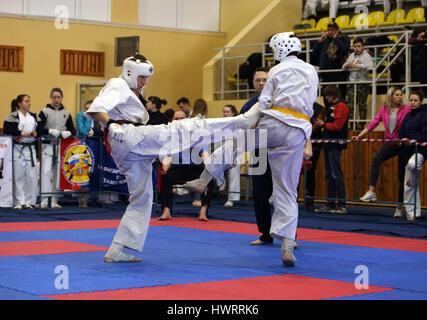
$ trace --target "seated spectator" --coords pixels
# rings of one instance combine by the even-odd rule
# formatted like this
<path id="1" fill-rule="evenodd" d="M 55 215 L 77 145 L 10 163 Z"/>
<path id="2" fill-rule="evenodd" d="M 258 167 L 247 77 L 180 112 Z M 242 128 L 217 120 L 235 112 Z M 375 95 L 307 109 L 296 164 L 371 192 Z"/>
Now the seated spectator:
<path id="1" fill-rule="evenodd" d="M 171 209 L 173 192 L 172 193 L 172 188 L 177 182 L 186 181 L 191 178 L 194 179 L 200 176 L 204 169 L 203 164 L 198 164 L 193 162 L 193 157 L 194 149 L 187 153 L 179 153 L 179 160 L 178 164 L 172 164 L 174 158 L 170 157 L 162 158 L 161 184 L 159 198 L 161 206 L 163 211 L 161 217 L 160 215 L 159 220 L 168 220 L 172 219 Z M 215 180 L 212 180 L 209 187 L 209 192 L 201 194 L 201 206 L 199 216 L 199 220 L 203 221 L 207 221 L 208 219 L 207 213 L 211 200 L 216 192 L 216 184 Z M 185 115 L 183 111 L 176 111 L 173 121 L 177 121 L 185 118 Z M 208 154 L 207 151 L 203 151 L 202 158 L 207 158 Z M 185 156 L 190 156 L 186 160 Z"/>
<path id="2" fill-rule="evenodd" d="M 332 22 L 327 25 L 327 31 L 322 34 L 319 40 L 314 47 L 313 54 L 314 64 L 318 65 L 320 71 L 325 70 L 342 69 L 343 63 L 344 63 L 350 48 L 350 39 L 340 31 L 336 22 Z M 346 81 L 346 77 L 345 72 L 341 71 L 337 72 L 320 72 L 320 77 L 323 82 L 335 82 Z M 344 98 L 346 94 L 346 85 L 339 85 L 341 93 L 339 97 Z"/>
<path id="3" fill-rule="evenodd" d="M 411 112 L 406 115 L 399 132 L 399 137 L 403 143 L 402 146 L 402 153 L 404 158 L 403 162 L 406 163 L 404 181 L 405 181 L 404 190 L 404 202 L 408 220 L 414 220 L 415 217 L 420 217 L 421 213 L 420 192 L 419 187 L 420 181 L 418 176 L 420 172 L 425 159 L 427 159 L 427 147 L 417 146 L 417 147 L 413 144 L 409 144 L 409 140 L 415 140 L 419 142 L 427 142 L 427 104 L 422 105 L 423 97 L 422 91 L 415 91 L 410 94 L 409 99 L 411 108 Z M 416 208 L 414 207 L 415 202 Z"/>
<path id="4" fill-rule="evenodd" d="M 365 50 L 363 40 L 359 37 L 353 40 L 353 47 L 354 51 L 348 58 L 342 68 L 349 70 L 349 81 L 356 83 L 348 85 L 347 90 L 346 102 L 353 107 L 350 108 L 350 119 L 351 121 L 356 114 L 357 109 L 359 112 L 359 120 L 366 120 L 367 112 L 367 100 L 370 88 L 368 83 L 363 83 L 357 84 L 357 82 L 369 80 L 369 69 L 373 68 L 374 66 L 371 55 Z M 357 122 L 356 129 L 360 130 L 364 128 L 364 122 Z"/>
<path id="5" fill-rule="evenodd" d="M 337 15 L 339 4 L 339 0 L 306 0 L 303 9 L 303 19 L 308 19 L 313 18 L 317 21 L 318 20 L 317 13 L 316 9 L 320 2 L 322 8 L 326 8 L 329 4 L 329 17 L 335 19 Z"/>
<path id="6" fill-rule="evenodd" d="M 345 186 L 344 179 L 341 168 L 341 162 L 342 150 L 347 148 L 347 143 L 326 143 L 323 145 L 325 164 L 325 171 L 328 189 L 328 202 L 327 206 L 315 210 L 315 212 L 329 212 L 341 214 L 347 213 L 345 206 Z M 339 89 L 335 86 L 327 86 L 324 91 L 325 97 L 329 104 L 326 111 L 326 117 L 325 121 L 318 119 L 314 120 L 313 124 L 323 127 L 323 133 L 324 139 L 346 139 L 348 136 L 348 121 L 349 109 L 346 103 L 340 99 L 340 94 Z M 338 198 L 336 204 L 334 198 Z"/>
<path id="7" fill-rule="evenodd" d="M 36 205 L 38 189 L 37 184 L 37 178 L 36 165 L 37 159 L 36 155 L 37 119 L 37 115 L 29 111 L 31 106 L 30 95 L 22 94 L 11 102 L 12 111 L 5 120 L 3 126 L 3 133 L 6 135 L 12 135 L 15 142 L 13 150 L 14 155 L 13 172 L 13 209 L 17 210 L 26 209 L 32 209 Z"/>
<path id="8" fill-rule="evenodd" d="M 151 125 L 166 124 L 168 123 L 168 119 L 166 115 L 160 112 L 161 106 L 167 104 L 167 100 L 163 99 L 158 98 L 160 97 L 154 96 L 150 96 L 146 104 L 146 108 L 149 114 L 149 119 L 147 123 L 147 125 Z"/>
<path id="9" fill-rule="evenodd" d="M 370 124 L 357 135 L 352 137 L 352 140 L 359 140 L 377 127 L 382 120 L 385 130 L 384 139 L 388 140 L 382 146 L 376 153 L 371 168 L 370 181 L 369 190 L 359 199 L 365 203 L 378 200 L 375 193 L 376 182 L 377 183 L 380 171 L 380 167 L 382 163 L 391 158 L 398 155 L 398 179 L 399 183 L 398 196 L 398 202 L 403 203 L 403 190 L 404 168 L 405 164 L 401 152 L 399 144 L 395 140 L 399 139 L 399 131 L 405 117 L 410 111 L 412 107 L 403 104 L 402 91 L 399 87 L 391 87 L 388 91 L 386 96 L 385 105 L 381 107 L 379 111 Z M 394 213 L 394 217 L 398 218 L 402 217 L 402 212 L 403 208 L 402 204 L 398 204 Z"/>

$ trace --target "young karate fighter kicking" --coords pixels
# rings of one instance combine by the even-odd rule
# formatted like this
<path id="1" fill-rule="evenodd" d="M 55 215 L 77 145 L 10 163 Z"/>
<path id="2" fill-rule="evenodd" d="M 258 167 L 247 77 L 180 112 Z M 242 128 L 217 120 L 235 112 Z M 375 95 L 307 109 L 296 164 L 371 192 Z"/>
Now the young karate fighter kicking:
<path id="1" fill-rule="evenodd" d="M 294 266 L 296 259 L 293 253 L 298 217 L 297 190 L 305 146 L 307 141 L 307 153 L 310 154 L 310 139 L 312 127 L 309 119 L 313 114 L 313 104 L 317 98 L 318 76 L 313 66 L 297 58 L 298 53 L 302 50 L 300 40 L 295 37 L 293 31 L 275 34 L 270 41 L 270 46 L 273 50 L 275 60 L 280 62 L 269 71 L 267 82 L 259 98 L 260 119 L 257 126 L 258 131 L 265 130 L 267 134 L 267 142 L 268 161 L 271 167 L 273 182 L 273 199 L 274 211 L 270 231 L 271 236 L 282 241 L 281 252 L 282 261 L 284 266 Z M 220 177 L 221 173 L 229 167 L 224 158 L 230 159 L 229 153 L 234 153 L 234 157 L 245 151 L 249 151 L 247 145 L 243 144 L 246 149 L 239 150 L 232 141 L 228 141 L 224 146 L 213 153 L 205 165 L 205 169 L 200 178 L 186 183 L 187 187 L 200 192 L 204 190 L 211 179 Z"/>
<path id="2" fill-rule="evenodd" d="M 154 68 L 151 62 L 141 55 L 135 55 L 124 60 L 121 77 L 110 79 L 95 99 L 87 112 L 87 116 L 102 123 L 106 134 L 107 149 L 111 147 L 111 154 L 121 173 L 126 177 L 129 193 L 129 202 L 110 247 L 104 258 L 104 262 L 140 262 L 141 259 L 123 251 L 124 247 L 142 252 L 147 234 L 151 215 L 153 194 L 152 181 L 152 162 L 157 158 L 175 154 L 191 148 L 202 139 L 212 139 L 212 144 L 224 138 L 218 131 L 234 132 L 238 129 L 247 129 L 254 125 L 260 116 L 257 108 L 237 117 L 212 119 L 204 119 L 197 117 L 173 122 L 167 125 L 145 125 L 149 119 L 148 113 L 137 96 L 146 85 L 148 80 L 153 74 Z"/>

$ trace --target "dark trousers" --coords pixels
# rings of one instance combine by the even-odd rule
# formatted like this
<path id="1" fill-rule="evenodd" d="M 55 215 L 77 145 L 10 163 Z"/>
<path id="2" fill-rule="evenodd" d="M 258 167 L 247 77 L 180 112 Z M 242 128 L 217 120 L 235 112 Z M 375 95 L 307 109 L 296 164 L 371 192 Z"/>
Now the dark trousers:
<path id="1" fill-rule="evenodd" d="M 328 188 L 328 198 L 339 198 L 338 203 L 338 207 L 345 207 L 345 201 L 341 199 L 345 199 L 345 188 L 344 179 L 341 168 L 341 161 L 342 149 L 331 149 L 329 150 L 324 150 L 325 165 L 325 169 L 326 177 Z M 335 207 L 335 200 L 330 199 L 328 202 L 329 207 Z"/>
<path id="2" fill-rule="evenodd" d="M 393 146 L 388 144 L 384 144 L 376 153 L 373 160 L 371 167 L 370 186 L 376 186 L 379 177 L 381 164 L 394 156 L 398 156 L 398 179 L 399 183 L 398 194 L 398 202 L 403 202 L 404 181 L 405 167 L 406 163 L 405 162 L 405 157 L 403 153 L 402 155 L 401 149 L 397 146 Z"/>
<path id="3" fill-rule="evenodd" d="M 309 197 L 314 197 L 315 193 L 316 175 L 316 171 L 317 163 L 319 159 L 321 151 L 321 149 L 314 149 L 313 147 L 313 156 L 309 159 L 312 163 L 311 169 L 307 171 L 306 172 L 306 195 L 311 196 Z M 306 203 L 307 207 L 308 210 L 313 209 L 313 205 L 314 201 L 313 199 L 308 199 Z"/>
<path id="4" fill-rule="evenodd" d="M 271 174 L 271 169 L 268 163 L 267 168 L 265 173 L 261 175 L 255 175 L 251 176 L 252 180 L 252 190 L 256 220 L 259 232 L 261 233 L 260 240 L 266 242 L 273 242 L 273 238 L 270 236 L 271 218 L 271 207 L 269 201 L 273 191 L 273 186 Z"/>
<path id="5" fill-rule="evenodd" d="M 171 208 L 172 203 L 173 191 L 173 185 L 177 184 L 181 184 L 194 179 L 198 178 L 204 170 L 204 166 L 198 165 L 172 165 L 166 174 L 161 176 L 161 186 L 159 195 L 159 199 L 162 209 L 165 207 Z M 216 194 L 217 189 L 215 180 L 212 180 L 208 185 L 208 192 L 202 194 L 201 199 L 202 205 L 207 205 L 209 206 L 211 201 Z"/>

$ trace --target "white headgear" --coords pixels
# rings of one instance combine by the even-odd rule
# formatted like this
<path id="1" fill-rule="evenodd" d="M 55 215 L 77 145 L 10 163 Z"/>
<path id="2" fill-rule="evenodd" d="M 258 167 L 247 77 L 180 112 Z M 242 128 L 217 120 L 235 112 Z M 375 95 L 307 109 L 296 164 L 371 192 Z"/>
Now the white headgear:
<path id="1" fill-rule="evenodd" d="M 274 35 L 271 39 L 269 45 L 274 51 L 274 59 L 278 61 L 282 62 L 285 57 L 292 52 L 301 52 L 301 43 L 299 39 L 295 37 L 293 32 L 284 32 L 280 33 Z"/>
<path id="2" fill-rule="evenodd" d="M 121 77 L 126 81 L 131 89 L 137 89 L 138 85 L 137 84 L 137 80 L 138 76 L 145 76 L 149 77 L 153 75 L 154 71 L 154 67 L 152 63 L 147 60 L 143 61 L 136 58 L 136 62 L 134 57 L 130 57 L 123 60 L 122 73 Z"/>

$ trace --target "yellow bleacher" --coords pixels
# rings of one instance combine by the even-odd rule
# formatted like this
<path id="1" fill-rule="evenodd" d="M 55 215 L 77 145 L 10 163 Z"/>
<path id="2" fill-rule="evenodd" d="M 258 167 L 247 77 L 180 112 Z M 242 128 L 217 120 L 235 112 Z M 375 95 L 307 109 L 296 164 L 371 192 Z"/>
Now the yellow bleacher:
<path id="1" fill-rule="evenodd" d="M 357 29 L 367 27 L 369 26 L 369 17 L 367 14 L 363 13 L 359 13 L 359 14 L 354 15 L 351 20 L 349 25 L 348 25 L 341 29 Z"/>
<path id="2" fill-rule="evenodd" d="M 328 23 L 332 22 L 332 18 L 328 17 L 324 17 L 326 18 L 321 18 L 316 25 L 316 27 L 312 28 L 306 29 L 306 33 L 312 33 L 326 31 Z"/>
<path id="3" fill-rule="evenodd" d="M 369 27 L 377 27 L 380 23 L 384 21 L 384 12 L 380 11 L 377 11 L 369 13 L 368 20 L 369 18 Z"/>
<path id="4" fill-rule="evenodd" d="M 409 11 L 406 17 L 406 19 L 397 19 L 396 23 L 399 24 L 407 24 L 420 23 L 424 23 L 426 22 L 424 8 L 420 7 L 416 8 L 414 8 Z"/>
<path id="5" fill-rule="evenodd" d="M 302 20 L 300 24 L 304 25 L 306 24 L 310 25 L 310 28 L 295 29 L 292 31 L 296 34 L 300 34 L 305 33 L 307 29 L 314 28 L 316 25 L 315 19 L 311 18 L 312 19 L 306 19 Z"/>
<path id="6" fill-rule="evenodd" d="M 335 19 L 335 21 L 341 30 L 342 29 L 343 29 L 350 24 L 350 17 L 347 15 L 341 15 Z"/>

